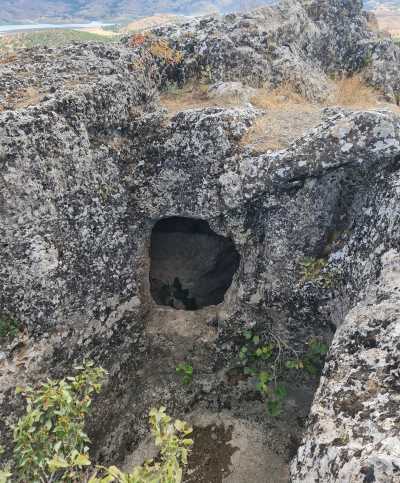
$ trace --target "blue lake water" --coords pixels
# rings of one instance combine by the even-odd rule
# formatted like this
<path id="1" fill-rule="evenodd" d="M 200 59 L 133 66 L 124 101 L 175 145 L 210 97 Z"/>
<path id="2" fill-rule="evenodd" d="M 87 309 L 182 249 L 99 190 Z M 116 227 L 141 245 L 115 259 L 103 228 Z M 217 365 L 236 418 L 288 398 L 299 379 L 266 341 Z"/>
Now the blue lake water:
<path id="1" fill-rule="evenodd" d="M 92 23 L 72 24 L 38 24 L 16 25 L 0 25 L 0 33 L 5 33 L 10 32 L 31 30 L 52 29 L 75 29 L 97 27 L 112 25 L 113 24 L 98 22 L 90 22 Z"/>

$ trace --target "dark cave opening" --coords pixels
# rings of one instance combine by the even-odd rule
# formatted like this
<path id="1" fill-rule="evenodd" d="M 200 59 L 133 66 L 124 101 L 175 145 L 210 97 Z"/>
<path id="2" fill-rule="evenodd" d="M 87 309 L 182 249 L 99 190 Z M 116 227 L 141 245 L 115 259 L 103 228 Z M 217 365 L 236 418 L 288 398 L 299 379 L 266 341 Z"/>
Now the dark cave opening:
<path id="1" fill-rule="evenodd" d="M 226 292 L 231 285 L 233 277 L 239 266 L 240 256 L 231 240 L 214 232 L 206 221 L 196 219 L 180 217 L 169 217 L 156 222 L 152 232 L 150 254 L 151 261 L 150 272 L 150 289 L 152 297 L 157 304 L 183 310 L 196 310 L 205 307 L 222 303 Z"/>

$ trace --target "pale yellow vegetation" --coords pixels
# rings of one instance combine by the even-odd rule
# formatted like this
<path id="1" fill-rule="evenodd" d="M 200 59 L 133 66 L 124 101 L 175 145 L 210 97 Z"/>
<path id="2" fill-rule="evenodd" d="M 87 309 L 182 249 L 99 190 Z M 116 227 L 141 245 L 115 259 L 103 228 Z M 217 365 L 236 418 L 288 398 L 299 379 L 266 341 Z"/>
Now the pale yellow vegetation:
<path id="1" fill-rule="evenodd" d="M 138 32 L 153 28 L 157 26 L 166 25 L 170 24 L 175 23 L 185 18 L 170 14 L 164 14 L 162 15 L 156 15 L 136 20 L 131 22 L 125 27 L 121 29 L 121 32 L 126 33 L 134 32 Z"/>
<path id="2" fill-rule="evenodd" d="M 102 36 L 107 37 L 112 37 L 121 35 L 117 32 L 114 32 L 110 30 L 106 30 L 101 27 L 95 26 L 97 27 L 90 27 L 75 29 L 74 30 L 80 31 Z"/>
<path id="3" fill-rule="evenodd" d="M 168 111 L 172 115 L 184 110 L 211 107 L 237 107 L 242 104 L 238 98 L 210 99 L 207 93 L 208 85 L 201 83 L 190 81 L 180 89 L 176 88 L 172 88 L 161 95 L 161 103 Z"/>
<path id="4" fill-rule="evenodd" d="M 359 76 L 351 77 L 336 81 L 336 90 L 333 102 L 330 104 L 353 109 L 369 109 L 381 106 L 383 102 L 381 93 L 371 87 L 367 86 Z M 397 107 L 393 105 L 393 110 Z"/>
<path id="5" fill-rule="evenodd" d="M 251 99 L 251 103 L 254 107 L 265 110 L 265 114 L 259 117 L 242 140 L 242 144 L 251 146 L 253 151 L 260 152 L 285 148 L 295 139 L 303 135 L 306 131 L 315 126 L 321 121 L 321 108 L 326 107 L 342 107 L 347 109 L 364 110 L 383 108 L 390 109 L 396 112 L 400 112 L 400 108 L 392 104 L 385 102 L 380 93 L 364 83 L 360 76 L 355 76 L 333 81 L 334 92 L 331 99 L 323 104 L 313 103 L 296 93 L 290 85 L 286 84 L 274 89 L 268 88 L 257 89 L 255 95 Z M 243 101 L 236 97 L 212 99 L 207 94 L 208 86 L 200 82 L 190 82 L 181 89 L 172 89 L 161 95 L 161 103 L 169 112 L 171 116 L 182 110 L 210 107 L 235 107 L 243 105 Z"/>

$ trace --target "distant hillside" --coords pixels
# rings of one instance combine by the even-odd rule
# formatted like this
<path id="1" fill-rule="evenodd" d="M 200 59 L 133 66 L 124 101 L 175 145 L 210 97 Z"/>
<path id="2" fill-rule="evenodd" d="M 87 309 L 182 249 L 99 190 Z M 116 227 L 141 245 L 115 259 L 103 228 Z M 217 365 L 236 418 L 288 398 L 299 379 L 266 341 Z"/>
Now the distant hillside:
<path id="1" fill-rule="evenodd" d="M 375 10 L 380 7 L 385 7 L 389 8 L 400 9 L 400 0 L 364 0 L 364 4 L 365 8 L 372 10 Z"/>
<path id="2" fill-rule="evenodd" d="M 147 16 L 157 13 L 168 13 L 190 15 L 219 11 L 223 12 L 249 9 L 261 5 L 275 3 L 274 0 L 0 0 L 0 23 L 34 22 L 41 21 L 69 21 L 114 20 Z"/>
<path id="3" fill-rule="evenodd" d="M 165 13 L 185 15 L 191 15 L 218 11 L 223 12 L 247 10 L 261 5 L 277 3 L 278 0 L 0 0 L 0 23 L 19 23 L 45 21 L 62 22 L 68 21 L 119 20 L 153 15 L 159 13 Z M 382 6 L 400 8 L 400 0 L 365 0 L 364 4 L 366 8 L 373 10 Z"/>
<path id="4" fill-rule="evenodd" d="M 88 31 L 84 31 L 57 29 L 50 29 L 48 30 L 42 30 L 34 32 L 28 32 L 18 33 L 11 35 L 0 36 L 0 54 L 7 53 L 11 53 L 20 48 L 29 48 L 37 46 L 44 46 L 59 47 L 69 44 L 73 41 L 82 42 L 92 41 L 105 42 L 117 42 L 121 35 L 101 35 Z"/>

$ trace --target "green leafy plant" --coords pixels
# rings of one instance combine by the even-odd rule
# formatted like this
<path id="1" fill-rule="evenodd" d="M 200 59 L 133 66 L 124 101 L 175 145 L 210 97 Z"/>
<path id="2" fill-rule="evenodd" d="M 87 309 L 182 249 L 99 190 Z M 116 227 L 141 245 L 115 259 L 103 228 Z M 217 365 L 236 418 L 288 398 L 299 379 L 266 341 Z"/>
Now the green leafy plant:
<path id="1" fill-rule="evenodd" d="M 285 387 L 281 384 L 277 384 L 271 396 L 267 402 L 267 409 L 270 415 L 275 417 L 281 414 L 283 410 L 283 402 L 287 395 L 287 391 Z"/>
<path id="2" fill-rule="evenodd" d="M 303 283 L 310 282 L 316 282 L 325 288 L 331 288 L 337 283 L 340 278 L 340 273 L 336 270 L 332 269 L 328 270 L 328 261 L 322 257 L 317 259 L 309 257 L 305 257 L 300 263 L 300 271 L 302 278 Z"/>
<path id="3" fill-rule="evenodd" d="M 213 82 L 213 76 L 212 67 L 209 65 L 204 65 L 200 67 L 199 78 L 200 84 L 207 86 Z"/>
<path id="4" fill-rule="evenodd" d="M 311 281 L 315 280 L 319 278 L 322 270 L 326 267 L 327 263 L 325 259 L 320 258 L 318 259 L 310 257 L 305 257 L 300 263 L 301 270 L 300 270 L 304 281 Z"/>
<path id="5" fill-rule="evenodd" d="M 181 382 L 185 385 L 190 385 L 193 379 L 193 366 L 189 364 L 184 362 L 179 364 L 176 367 L 176 372 L 181 378 Z"/>
<path id="6" fill-rule="evenodd" d="M 98 393 L 101 388 L 101 382 L 105 375 L 105 371 L 88 362 L 81 367 L 76 367 L 77 375 L 60 380 L 49 380 L 35 389 L 31 387 L 17 388 L 17 392 L 22 394 L 26 399 L 27 403 L 26 414 L 14 425 L 14 459 L 16 472 L 20 480 L 33 482 L 42 481 L 70 481 L 85 467 L 90 465 L 88 454 L 89 449 L 88 445 L 89 439 L 84 430 L 84 420 L 90 409 L 93 394 Z"/>
<path id="7" fill-rule="evenodd" d="M 303 370 L 312 375 L 316 375 L 322 367 L 325 355 L 328 349 L 327 345 L 318 339 L 313 339 L 309 342 L 307 351 L 302 358 L 295 352 L 295 359 L 289 359 L 287 355 L 289 351 L 287 347 L 283 351 L 282 342 L 277 338 L 273 341 L 264 342 L 260 336 L 255 334 L 251 330 L 247 330 L 242 333 L 245 340 L 244 344 L 239 351 L 239 359 L 245 375 L 255 378 L 256 384 L 256 389 L 259 391 L 266 403 L 267 412 L 272 416 L 277 416 L 282 413 L 284 400 L 287 396 L 287 391 L 281 380 L 284 378 L 285 370 L 292 369 Z"/>
<path id="8" fill-rule="evenodd" d="M 6 470 L 0 470 L 0 483 L 7 483 L 7 482 L 12 475 L 13 474 Z"/>
<path id="9" fill-rule="evenodd" d="M 312 375 L 316 375 L 322 368 L 325 357 L 328 351 L 328 346 L 322 341 L 317 338 L 312 338 L 308 343 L 308 349 L 304 356 L 300 359 L 291 359 L 286 361 L 286 367 L 289 369 L 304 369 L 308 374 Z"/>
<path id="10" fill-rule="evenodd" d="M 11 317 L 5 315 L 1 315 L 3 316 L 0 316 L 0 338 L 4 338 L 7 337 L 12 339 L 16 337 L 20 331 L 21 325 L 18 321 Z"/>
<path id="11" fill-rule="evenodd" d="M 277 375 L 278 363 L 274 355 L 277 351 L 277 345 L 271 342 L 264 344 L 260 336 L 254 333 L 250 329 L 243 332 L 245 343 L 240 349 L 239 354 L 239 358 L 243 367 L 244 374 L 256 378 L 256 389 L 260 392 L 266 403 L 267 412 L 272 416 L 276 416 L 280 414 L 282 410 L 282 402 L 286 394 L 285 388 L 277 383 Z"/>
<path id="12" fill-rule="evenodd" d="M 6 469 L 0 469 L 0 483 L 6 483 L 8 480 L 12 475 L 12 474 L 9 470 L 8 472 L 8 468 L 4 468 Z M 1 445 L 0 448 L 0 455 L 4 453 L 4 449 Z"/>
<path id="13" fill-rule="evenodd" d="M 312 375 L 316 375 L 322 368 L 325 357 L 328 351 L 328 346 L 323 342 L 315 338 L 308 343 L 309 348 L 303 359 L 304 368 L 308 373 Z"/>
<path id="14" fill-rule="evenodd" d="M 193 444 L 193 440 L 188 437 L 192 434 L 192 429 L 186 422 L 179 420 L 172 421 L 171 417 L 166 414 L 166 408 L 162 406 L 159 410 L 153 409 L 150 412 L 150 423 L 151 431 L 155 439 L 156 446 L 160 449 L 160 460 L 156 462 L 154 460 L 148 461 L 142 466 L 135 467 L 132 473 L 128 474 L 123 472 L 114 466 L 107 468 L 101 468 L 104 473 L 102 477 L 93 476 L 88 483 L 107 483 L 111 482 L 126 483 L 181 483 L 183 476 L 183 467 L 187 465 L 190 449 Z"/>
<path id="15" fill-rule="evenodd" d="M 156 461 L 152 460 L 134 468 L 132 473 L 124 473 L 115 466 L 105 467 L 93 467 L 89 457 L 89 439 L 84 430 L 84 418 L 89 412 L 93 395 L 99 392 L 106 373 L 103 369 L 94 367 L 92 363 L 86 363 L 81 367 L 76 368 L 78 374 L 58 381 L 50 379 L 35 389 L 29 387 L 17 390 L 27 399 L 26 414 L 18 421 L 14 428 L 14 434 L 13 471 L 6 468 L 0 471 L 0 483 L 5 483 L 10 480 L 23 483 L 47 483 L 64 481 L 70 483 L 85 481 L 92 483 L 181 483 L 185 467 L 193 440 L 189 438 L 193 429 L 185 422 L 178 419 L 174 421 L 167 415 L 164 407 L 151 410 L 149 415 L 151 431 L 160 453 Z"/>

